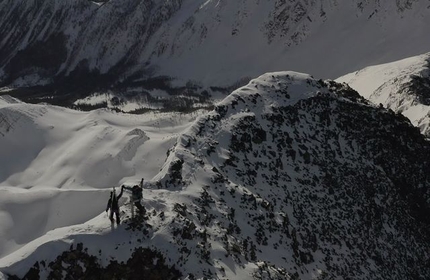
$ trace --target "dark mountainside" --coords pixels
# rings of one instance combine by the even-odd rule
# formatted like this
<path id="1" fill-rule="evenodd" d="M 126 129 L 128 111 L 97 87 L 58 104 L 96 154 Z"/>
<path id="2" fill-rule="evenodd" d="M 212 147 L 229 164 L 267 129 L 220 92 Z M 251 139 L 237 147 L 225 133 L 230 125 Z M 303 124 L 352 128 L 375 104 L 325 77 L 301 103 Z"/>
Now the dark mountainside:
<path id="1" fill-rule="evenodd" d="M 362 66 L 360 61 L 371 55 L 366 50 L 358 61 L 349 59 L 361 56 L 356 53 L 333 57 L 328 54 L 321 56 L 320 49 L 311 49 L 306 53 L 300 53 L 301 59 L 311 65 L 310 69 L 296 61 L 292 65 L 284 63 L 267 70 L 267 60 L 256 61 L 257 57 L 268 57 L 275 54 L 269 61 L 292 61 L 283 56 L 300 44 L 318 33 L 327 22 L 330 27 L 336 20 L 344 20 L 345 12 L 358 21 L 354 25 L 373 27 L 369 29 L 354 31 L 368 34 L 377 29 L 388 34 L 400 34 L 398 29 L 392 30 L 391 20 L 403 24 L 402 18 L 418 12 L 426 13 L 430 12 L 427 1 L 422 0 L 373 1 L 355 0 L 348 4 L 333 0 L 327 1 L 279 0 L 270 2 L 257 0 L 238 1 L 144 0 L 122 0 L 100 1 L 76 0 L 57 1 L 51 0 L 5 0 L 0 3 L 0 87 L 11 88 L 2 94 L 8 94 L 27 102 L 36 103 L 45 102 L 58 105 L 72 107 L 74 102 L 95 93 L 112 92 L 117 98 L 112 100 L 113 107 L 119 102 L 136 99 L 151 103 L 162 103 L 162 107 L 189 107 L 194 103 L 206 103 L 212 93 L 225 95 L 261 73 L 285 68 L 300 71 L 319 69 L 318 76 L 337 68 L 337 75 L 348 73 L 341 66 L 350 63 L 349 71 Z M 411 43 L 416 50 L 409 54 L 408 49 L 394 51 L 392 43 L 389 51 L 396 54 L 392 59 L 427 51 L 418 47 L 426 44 L 422 40 L 420 44 Z M 226 77 L 216 78 L 234 65 L 249 65 L 231 73 L 232 79 L 225 82 Z M 151 94 L 151 90 L 161 90 L 175 100 L 161 100 Z M 426 35 L 425 31 L 419 23 L 413 26 L 417 34 Z M 250 50 L 248 55 L 241 57 L 250 47 L 249 42 L 262 45 Z M 334 42 L 326 48 L 341 48 L 339 42 Z M 401 34 L 386 40 L 403 41 Z M 92 109 L 108 105 L 99 104 L 80 109 Z M 203 83 L 201 79 L 213 79 L 218 82 Z M 223 51 L 225 45 L 231 46 L 227 52 Z M 177 79 L 182 72 L 186 72 L 183 77 Z M 205 72 L 204 78 L 200 76 L 200 72 Z M 371 60 L 372 65 L 380 61 Z M 341 22 L 335 26 L 343 26 Z"/>
<path id="2" fill-rule="evenodd" d="M 152 1 L 128 1 L 124 3 L 115 0 L 105 8 L 106 12 L 98 11 L 103 7 L 86 0 L 56 2 L 49 0 L 43 1 L 4 1 L 0 8 L 0 18 L 3 18 L 0 25 L 0 38 L 4 38 L 0 45 L 0 62 L 4 71 L 0 78 L 2 87 L 21 77 L 37 76 L 35 85 L 20 87 L 9 93 L 24 101 L 34 103 L 44 102 L 64 106 L 72 106 L 74 101 L 98 91 L 115 90 L 119 92 L 125 91 L 128 86 L 143 86 L 148 89 L 157 88 L 169 91 L 171 95 L 187 94 L 187 88 L 174 88 L 170 86 L 168 77 L 158 77 L 153 79 L 143 72 L 133 74 L 130 79 L 143 79 L 143 81 L 135 82 L 124 80 L 122 76 L 136 61 L 136 56 L 141 48 L 147 43 L 148 39 L 180 6 L 180 1 L 168 1 L 159 5 Z M 88 58 L 79 58 L 79 54 L 89 48 L 91 53 L 98 53 L 92 58 L 109 60 L 108 49 L 115 49 L 112 37 L 117 37 L 122 33 L 132 37 L 133 42 L 115 42 L 116 48 L 120 45 L 122 50 L 121 59 L 111 65 L 102 73 L 98 67 L 92 67 Z M 128 28 L 127 20 L 135 23 L 132 30 Z M 22 49 L 19 45 L 26 45 Z"/>
<path id="3" fill-rule="evenodd" d="M 165 212 L 150 210 L 146 221 L 130 227 L 130 235 L 137 234 L 149 242 L 163 229 L 172 237 L 165 252 L 147 252 L 150 260 L 153 254 L 162 254 L 164 258 L 160 265 L 171 267 L 170 280 L 183 277 L 208 279 L 226 277 L 226 270 L 234 265 L 235 271 L 253 268 L 252 279 L 430 279 L 430 144 L 406 118 L 389 110 L 372 105 L 347 86 L 330 81 L 315 80 L 310 76 L 289 72 L 264 75 L 231 94 L 211 112 L 197 121 L 189 131 L 178 138 L 178 143 L 171 150 L 167 160 L 169 164 L 160 172 L 158 188 L 168 190 L 172 197 Z M 96 260 L 71 264 L 70 255 L 76 254 L 76 249 L 62 255 L 65 265 L 59 265 L 59 259 L 48 265 L 37 263 L 31 272 L 36 280 L 39 270 L 57 274 L 64 273 L 73 278 L 72 269 L 86 272 L 85 279 L 92 279 L 96 277 L 85 264 L 92 263 L 101 269 Z M 120 263 L 117 276 L 126 275 L 132 279 L 138 277 L 139 270 L 124 275 Z M 187 203 L 174 203 L 174 197 L 182 197 Z M 144 264 L 153 264 L 146 258 L 137 258 Z M 136 250 L 143 246 L 136 243 Z"/>

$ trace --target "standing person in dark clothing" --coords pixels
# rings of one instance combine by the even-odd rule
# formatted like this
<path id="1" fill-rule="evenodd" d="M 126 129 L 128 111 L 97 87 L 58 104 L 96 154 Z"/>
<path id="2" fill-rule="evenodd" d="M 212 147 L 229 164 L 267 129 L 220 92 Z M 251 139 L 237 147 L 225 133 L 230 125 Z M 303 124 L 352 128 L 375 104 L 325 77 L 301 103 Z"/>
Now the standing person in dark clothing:
<path id="1" fill-rule="evenodd" d="M 109 208 L 111 211 L 109 217 L 109 218 L 111 221 L 113 225 L 114 221 L 113 216 L 115 212 L 116 218 L 117 225 L 118 224 L 120 224 L 119 207 L 118 200 L 122 197 L 123 191 L 123 189 L 121 189 L 121 191 L 119 195 L 117 197 L 115 190 L 115 189 L 112 191 L 111 192 L 110 197 L 107 204 L 106 212 L 108 212 Z"/>
<path id="2" fill-rule="evenodd" d="M 144 207 L 141 203 L 142 195 L 143 177 L 140 183 L 140 187 L 139 185 L 134 185 L 133 187 L 125 186 L 123 184 L 122 188 L 130 192 L 131 192 L 131 199 L 130 203 L 132 204 L 132 215 L 134 218 L 134 210 L 133 205 L 137 207 L 138 210 L 140 215 L 144 215 L 146 212 L 146 211 Z"/>

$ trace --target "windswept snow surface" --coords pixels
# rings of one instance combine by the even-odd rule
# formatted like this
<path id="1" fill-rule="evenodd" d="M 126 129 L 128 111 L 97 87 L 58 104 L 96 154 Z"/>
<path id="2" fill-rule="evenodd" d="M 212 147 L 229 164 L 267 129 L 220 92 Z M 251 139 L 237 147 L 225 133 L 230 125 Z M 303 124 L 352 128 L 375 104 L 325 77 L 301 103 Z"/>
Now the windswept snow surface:
<path id="1" fill-rule="evenodd" d="M 428 96 L 430 92 L 430 52 L 422 55 L 412 57 L 389 63 L 367 67 L 361 70 L 345 75 L 335 80 L 339 83 L 345 82 L 363 96 L 376 104 L 380 104 L 404 115 L 409 118 L 414 125 L 420 128 L 421 132 L 430 137 L 430 104 L 428 101 Z"/>
<path id="2" fill-rule="evenodd" d="M 7 256 L 21 247 L 57 228 L 85 223 L 97 216 L 104 210 L 111 188 L 125 183 L 134 184 L 145 178 L 149 181 L 160 169 L 166 158 L 166 151 L 175 143 L 178 133 L 182 132 L 199 113 L 190 114 L 150 113 L 143 115 L 133 115 L 119 114 L 104 109 L 90 112 L 80 112 L 47 105 L 33 105 L 22 103 L 15 99 L 7 96 L 1 96 L 0 102 L 0 259 Z M 47 235 L 56 238 L 56 234 L 52 233 Z M 103 214 L 101 220 L 106 221 Z M 59 230 L 63 233 L 69 230 Z"/>

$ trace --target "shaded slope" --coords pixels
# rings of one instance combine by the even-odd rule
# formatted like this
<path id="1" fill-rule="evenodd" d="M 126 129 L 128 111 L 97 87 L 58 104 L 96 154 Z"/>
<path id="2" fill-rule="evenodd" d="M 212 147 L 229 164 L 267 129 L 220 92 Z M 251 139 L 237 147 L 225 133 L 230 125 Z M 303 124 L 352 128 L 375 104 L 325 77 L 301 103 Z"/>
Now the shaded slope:
<path id="1" fill-rule="evenodd" d="M 187 90 L 180 90 L 189 82 L 199 84 L 202 88 L 186 88 L 201 97 L 203 92 L 212 86 L 225 87 L 265 72 L 286 69 L 294 69 L 323 77 L 333 78 L 366 66 L 395 60 L 429 51 L 427 47 L 430 42 L 426 32 L 429 21 L 430 8 L 427 0 L 339 1 L 304 0 L 278 1 L 243 0 L 239 1 L 196 0 L 112 0 L 102 4 L 87 0 L 71 1 L 45 0 L 41 1 L 5 0 L 0 5 L 0 85 L 19 89 L 12 93 L 27 101 L 36 102 L 44 101 L 56 104 L 68 105 L 95 92 L 106 92 L 112 90 L 119 94 L 127 92 L 133 95 L 143 95 L 150 100 L 157 97 L 155 93 L 144 94 L 143 90 L 150 90 L 156 76 L 156 90 L 166 90 L 169 95 L 183 94 Z M 176 83 L 170 84 L 170 78 L 176 79 Z"/>

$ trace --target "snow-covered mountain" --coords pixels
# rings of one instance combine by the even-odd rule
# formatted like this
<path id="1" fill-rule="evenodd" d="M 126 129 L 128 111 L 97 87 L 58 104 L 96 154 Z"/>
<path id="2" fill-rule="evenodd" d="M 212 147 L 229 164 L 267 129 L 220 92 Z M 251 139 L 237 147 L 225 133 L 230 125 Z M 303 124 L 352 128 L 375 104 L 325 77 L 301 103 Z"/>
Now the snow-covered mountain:
<path id="1" fill-rule="evenodd" d="M 334 78 L 364 67 L 429 52 L 430 38 L 426 29 L 430 24 L 430 4 L 428 0 L 381 0 L 377 1 L 297 0 L 242 0 L 238 1 L 210 0 L 117 0 L 106 1 L 70 0 L 65 1 L 49 0 L 5 0 L 0 3 L 0 85 L 10 88 L 31 88 L 12 92 L 16 96 L 34 102 L 39 100 L 59 104 L 76 100 L 95 92 L 114 90 L 118 93 L 131 92 L 138 95 L 147 95 L 148 99 L 159 97 L 159 90 L 175 95 L 184 93 L 180 86 L 195 85 L 187 88 L 195 94 L 205 92 L 213 86 L 220 87 L 231 86 L 266 72 L 289 69 L 305 72 L 320 77 Z"/>
<path id="2" fill-rule="evenodd" d="M 67 275 L 73 278 L 109 277 L 132 278 L 133 273 L 150 273 L 154 279 L 347 279 L 425 279 L 430 277 L 429 261 L 430 257 L 430 180 L 429 173 L 430 144 L 405 116 L 371 104 L 347 86 L 330 81 L 317 80 L 308 75 L 294 72 L 267 73 L 232 93 L 212 110 L 183 128 L 158 172 L 148 172 L 141 161 L 149 159 L 144 146 L 162 151 L 155 142 L 148 144 L 157 134 L 144 124 L 145 115 L 132 118 L 141 133 L 128 136 L 130 116 L 102 111 L 91 113 L 77 113 L 62 109 L 63 114 L 77 114 L 76 126 L 70 121 L 70 133 L 94 139 L 85 128 L 84 119 L 93 118 L 95 128 L 101 126 L 111 133 L 99 133 L 100 143 L 112 143 L 116 148 L 112 155 L 122 154 L 120 147 L 135 139 L 145 138 L 128 154 L 136 166 L 136 170 L 120 179 L 115 176 L 105 182 L 107 188 L 124 182 L 137 183 L 142 175 L 151 178 L 145 186 L 143 203 L 148 212 L 144 220 L 131 221 L 128 206 L 122 206 L 124 223 L 112 230 L 104 212 L 104 204 L 85 221 L 70 222 L 69 226 L 44 231 L 38 238 L 26 236 L 19 249 L 2 254 L 0 269 L 4 275 L 51 278 Z M 17 215 L 19 207 L 35 206 L 38 199 L 33 193 L 40 188 L 18 189 L 4 180 L 2 193 L 16 199 L 0 203 L 0 222 L 12 228 L 17 221 L 30 221 L 31 217 Z M 41 120 L 40 108 L 44 108 L 46 117 L 61 109 L 44 105 L 36 106 L 8 101 L 1 109 L 2 116 L 14 116 L 9 111 L 20 110 L 31 120 Z M 27 121 L 9 117 L 2 124 L 2 141 Z M 37 124 L 48 123 L 48 119 L 35 123 L 50 140 L 45 149 L 55 149 L 61 143 L 54 141 L 60 136 Z M 72 213 L 80 214 L 89 206 L 79 200 L 86 194 L 80 192 L 74 199 L 78 208 L 68 207 Z M 65 154 L 63 169 L 70 171 L 79 165 Z M 81 186 L 68 179 L 66 189 L 56 190 L 62 194 Z M 74 149 L 82 159 L 92 154 L 90 150 Z M 91 187 L 92 181 L 85 185 L 87 193 L 96 192 L 103 186 Z M 128 157 L 110 156 L 105 163 L 123 161 Z M 13 237 L 7 229 L 0 241 L 13 242 Z M 47 212 L 48 219 L 55 218 L 56 205 Z M 109 197 L 107 192 L 99 191 L 99 200 Z M 33 156 L 48 158 L 42 151 Z M 18 143 L 27 139 L 13 137 Z M 7 150 L 0 142 L 1 153 Z M 80 177 L 70 173 L 69 178 Z"/>
<path id="3" fill-rule="evenodd" d="M 338 78 L 336 81 L 348 83 L 353 88 L 363 96 L 376 104 L 380 104 L 404 115 L 409 118 L 414 125 L 420 128 L 421 132 L 430 137 L 430 53 L 429 53 L 381 65 L 371 66 Z"/>
<path id="4" fill-rule="evenodd" d="M 105 195 L 112 186 L 117 186 L 126 181 L 136 178 L 151 178 L 158 173 L 166 158 L 166 152 L 175 142 L 177 135 L 196 117 L 198 112 L 191 114 L 146 114 L 142 116 L 115 114 L 107 110 L 99 110 L 85 113 L 54 106 L 42 105 L 29 105 L 12 98 L 0 97 L 0 258 L 18 249 L 30 241 L 43 235 L 56 228 L 83 223 L 100 213 L 100 209 L 105 207 L 106 201 Z M 79 209 L 82 203 L 85 207 Z"/>

